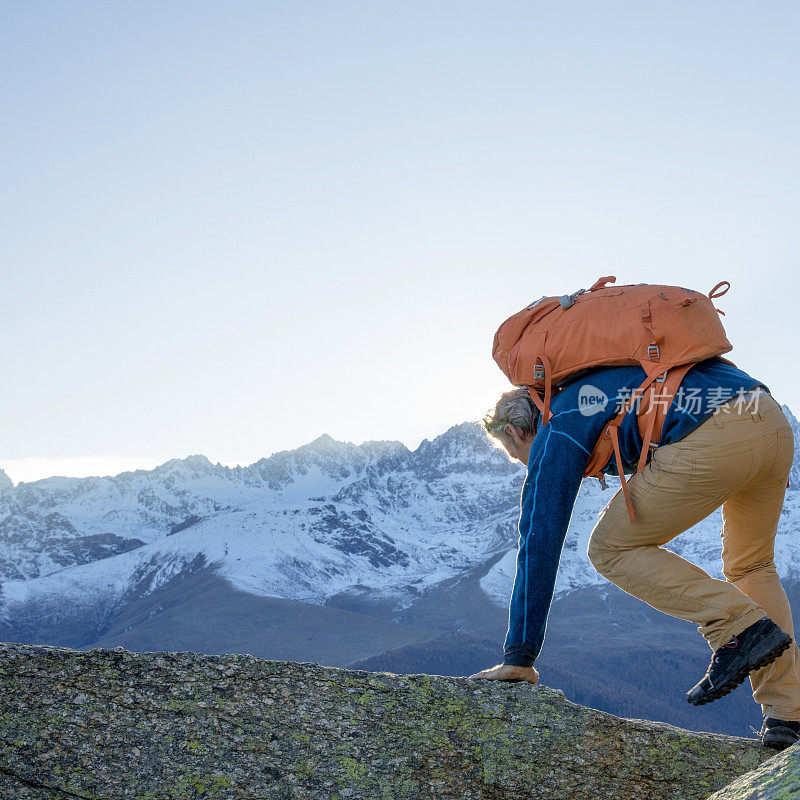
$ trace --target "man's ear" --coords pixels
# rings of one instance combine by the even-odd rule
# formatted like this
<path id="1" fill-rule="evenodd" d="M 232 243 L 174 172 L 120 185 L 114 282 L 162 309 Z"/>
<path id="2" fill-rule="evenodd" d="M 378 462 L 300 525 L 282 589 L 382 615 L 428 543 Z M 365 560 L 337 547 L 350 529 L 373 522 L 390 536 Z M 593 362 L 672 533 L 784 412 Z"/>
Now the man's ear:
<path id="1" fill-rule="evenodd" d="M 514 442 L 518 445 L 522 443 L 522 438 L 521 431 L 517 427 L 510 423 L 505 426 L 505 430 L 507 434 L 511 437 Z"/>

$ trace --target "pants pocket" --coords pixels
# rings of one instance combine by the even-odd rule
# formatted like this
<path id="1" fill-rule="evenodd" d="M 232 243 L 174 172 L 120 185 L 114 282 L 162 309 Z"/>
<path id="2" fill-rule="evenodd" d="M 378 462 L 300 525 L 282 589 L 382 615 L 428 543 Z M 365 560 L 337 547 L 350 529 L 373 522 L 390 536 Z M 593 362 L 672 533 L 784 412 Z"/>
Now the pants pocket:
<path id="1" fill-rule="evenodd" d="M 777 440 L 776 445 L 775 457 L 770 472 L 771 477 L 785 481 L 787 480 L 794 460 L 794 441 L 793 432 L 790 426 L 782 426 L 776 431 L 775 435 Z"/>
<path id="2" fill-rule="evenodd" d="M 650 483 L 662 486 L 668 486 L 674 488 L 684 488 L 689 484 L 693 471 L 694 465 L 692 452 L 690 448 L 681 446 L 678 442 L 656 449 L 651 459 Z"/>
<path id="3" fill-rule="evenodd" d="M 752 446 L 746 442 L 739 442 L 734 445 L 715 447 L 706 447 L 694 453 L 694 467 L 688 483 L 689 486 L 711 489 L 721 489 L 727 486 L 733 486 L 745 483 L 750 477 L 752 472 L 754 455 Z"/>

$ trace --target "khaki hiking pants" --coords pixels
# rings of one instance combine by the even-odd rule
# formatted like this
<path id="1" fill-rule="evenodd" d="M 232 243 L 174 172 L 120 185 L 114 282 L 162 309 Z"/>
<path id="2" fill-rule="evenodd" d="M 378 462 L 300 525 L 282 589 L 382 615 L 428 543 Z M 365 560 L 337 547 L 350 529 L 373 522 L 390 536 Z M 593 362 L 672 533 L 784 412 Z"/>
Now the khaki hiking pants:
<path id="1" fill-rule="evenodd" d="M 774 563 L 774 541 L 794 452 L 792 429 L 779 405 L 766 391 L 748 404 L 729 402 L 680 441 L 656 449 L 648 466 L 630 480 L 630 490 L 636 513 L 636 524 L 631 524 L 622 492 L 616 495 L 602 513 L 588 544 L 588 557 L 597 571 L 615 585 L 666 614 L 694 622 L 714 651 L 762 617 L 766 615 L 794 638 L 792 615 Z M 800 720 L 800 651 L 795 643 L 772 664 L 750 674 L 754 699 L 761 704 L 763 715 L 785 720 Z M 726 580 L 715 580 L 699 567 L 661 547 L 717 509 L 722 506 L 722 570 Z"/>

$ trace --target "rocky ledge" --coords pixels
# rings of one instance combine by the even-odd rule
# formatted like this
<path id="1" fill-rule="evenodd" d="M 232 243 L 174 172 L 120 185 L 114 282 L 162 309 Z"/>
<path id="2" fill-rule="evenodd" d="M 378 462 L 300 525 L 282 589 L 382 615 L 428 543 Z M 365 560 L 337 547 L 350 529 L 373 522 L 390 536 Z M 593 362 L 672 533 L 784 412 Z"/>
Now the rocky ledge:
<path id="1" fill-rule="evenodd" d="M 194 798 L 229 800 L 357 800 L 533 800 L 680 800 L 707 797 L 773 755 L 752 740 L 689 732 L 666 725 L 620 718 L 568 702 L 561 692 L 542 686 L 477 682 L 461 678 L 357 672 L 304 663 L 268 661 L 245 655 L 210 656 L 191 653 L 142 653 L 99 649 L 83 652 L 51 647 L 0 643 L 0 797 L 20 799 L 187 800 Z"/>
<path id="2" fill-rule="evenodd" d="M 745 774 L 718 792 L 713 794 L 708 800 L 797 800 L 800 796 L 800 746 L 795 745 L 765 762 L 757 769 Z"/>

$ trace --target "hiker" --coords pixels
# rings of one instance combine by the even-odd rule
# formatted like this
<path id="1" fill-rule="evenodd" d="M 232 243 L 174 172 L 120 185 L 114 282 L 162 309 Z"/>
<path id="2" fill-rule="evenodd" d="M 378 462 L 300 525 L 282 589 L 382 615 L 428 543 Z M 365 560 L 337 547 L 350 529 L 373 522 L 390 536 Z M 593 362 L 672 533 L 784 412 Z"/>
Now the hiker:
<path id="1" fill-rule="evenodd" d="M 596 570 L 613 584 L 664 613 L 696 623 L 714 653 L 706 674 L 686 695 L 691 705 L 702 705 L 724 696 L 750 676 L 754 700 L 761 705 L 763 720 L 760 736 L 764 745 L 780 750 L 800 740 L 800 652 L 793 642 L 792 614 L 774 564 L 774 542 L 794 453 L 792 428 L 767 386 L 717 355 L 693 363 L 681 377 L 668 406 L 662 410 L 661 430 L 649 448 L 644 443 L 634 404 L 629 405 L 632 390 L 647 382 L 642 365 L 586 368 L 548 392 L 548 408 L 542 408 L 541 396 L 525 387 L 505 392 L 484 421 L 488 433 L 527 468 L 520 504 L 519 548 L 502 663 L 469 677 L 476 679 L 538 682 L 534 663 L 542 646 L 560 555 L 575 499 L 591 458 L 612 421 L 619 425 L 612 435 L 615 457 L 601 465 L 603 475 L 619 475 L 625 487 L 608 502 L 591 534 L 587 556 Z M 722 506 L 722 569 L 725 580 L 714 579 L 697 566 L 662 547 L 671 540 Z"/>

